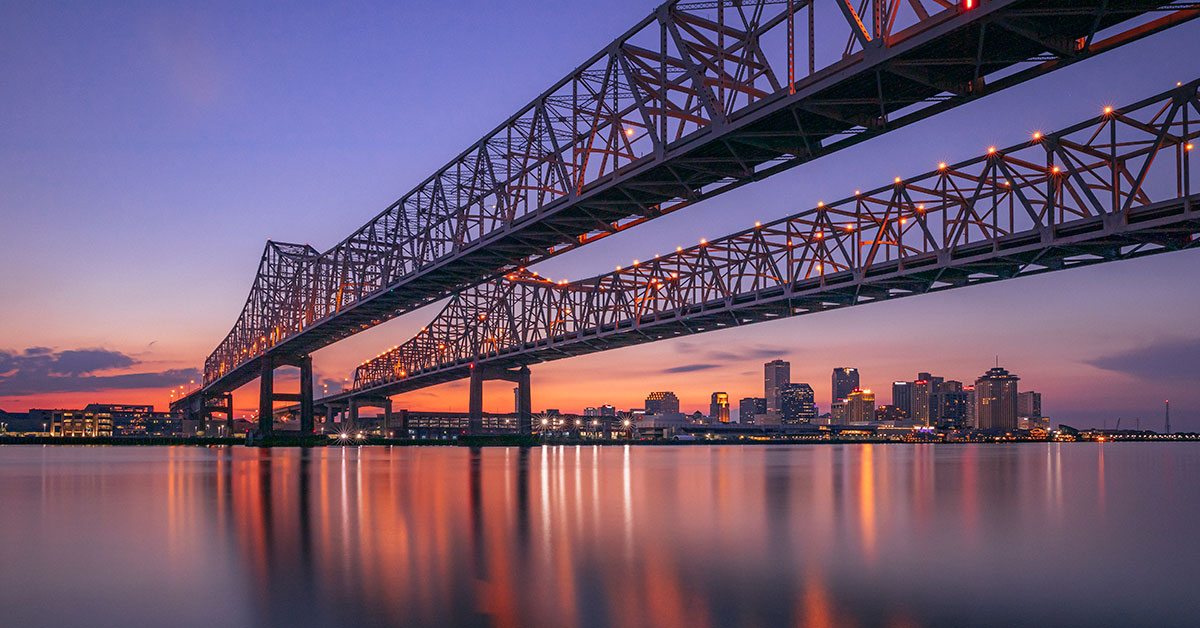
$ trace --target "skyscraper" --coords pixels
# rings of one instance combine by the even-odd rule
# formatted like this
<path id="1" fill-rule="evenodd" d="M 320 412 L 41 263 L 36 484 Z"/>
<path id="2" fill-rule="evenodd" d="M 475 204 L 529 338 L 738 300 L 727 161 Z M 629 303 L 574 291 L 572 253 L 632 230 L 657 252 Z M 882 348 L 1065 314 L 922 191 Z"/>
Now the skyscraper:
<path id="1" fill-rule="evenodd" d="M 892 386 L 892 406 L 904 414 L 904 418 L 911 418 L 912 414 L 911 408 L 912 398 L 912 383 L 905 381 L 895 381 Z"/>
<path id="2" fill-rule="evenodd" d="M 811 386 L 805 383 L 794 383 L 784 386 L 781 392 L 781 423 L 787 425 L 813 423 L 816 417 L 815 394 Z"/>
<path id="3" fill-rule="evenodd" d="M 860 386 L 859 374 L 856 368 L 846 367 L 837 367 L 833 369 L 832 378 L 832 401 L 846 400 L 851 392 Z"/>
<path id="4" fill-rule="evenodd" d="M 1018 392 L 1017 387 L 1018 377 L 997 366 L 993 368 L 976 380 L 975 387 L 976 409 L 976 428 L 982 430 L 1015 430 L 1017 426 L 1017 418 Z"/>
<path id="5" fill-rule="evenodd" d="M 679 413 L 679 400 L 673 392 L 664 391 L 650 393 L 645 402 L 645 409 L 647 414 L 661 415 L 674 414 Z"/>
<path id="6" fill-rule="evenodd" d="M 931 398 L 935 401 L 931 405 L 931 423 L 945 429 L 962 429 L 970 427 L 969 405 L 968 400 L 971 394 L 965 390 L 961 382 L 953 380 L 949 380 L 939 384 L 936 392 Z"/>
<path id="7" fill-rule="evenodd" d="M 848 395 L 846 402 L 846 412 L 847 422 L 852 423 L 856 423 L 872 421 L 875 419 L 875 395 L 870 389 L 865 390 L 856 388 Z"/>
<path id="8" fill-rule="evenodd" d="M 755 425 L 757 416 L 765 413 L 765 400 L 761 398 L 751 398 L 742 398 L 739 403 L 739 424 L 746 425 Z"/>
<path id="9" fill-rule="evenodd" d="M 913 382 L 911 401 L 911 417 L 913 421 L 929 426 L 936 425 L 936 400 L 932 397 L 938 390 L 944 378 L 934 377 L 929 373 L 922 372 L 918 374 L 917 380 Z"/>
<path id="10" fill-rule="evenodd" d="M 1033 419 L 1040 419 L 1042 415 L 1041 404 L 1041 394 L 1033 391 L 1018 392 L 1018 408 L 1017 412 L 1018 418 Z"/>
<path id="11" fill-rule="evenodd" d="M 714 392 L 711 396 L 709 419 L 715 423 L 730 423 L 730 410 L 729 395 L 724 392 Z"/>
<path id="12" fill-rule="evenodd" d="M 766 402 L 766 415 L 777 421 L 782 411 L 781 395 L 782 388 L 790 383 L 790 362 L 778 359 L 764 364 L 764 398 Z"/>

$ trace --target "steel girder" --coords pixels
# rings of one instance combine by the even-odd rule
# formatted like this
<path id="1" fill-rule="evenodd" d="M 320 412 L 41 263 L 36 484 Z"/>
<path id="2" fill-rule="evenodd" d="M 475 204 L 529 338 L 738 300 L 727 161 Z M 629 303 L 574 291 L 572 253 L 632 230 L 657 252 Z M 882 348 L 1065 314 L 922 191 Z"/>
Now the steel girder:
<path id="1" fill-rule="evenodd" d="M 810 3 L 804 0 L 747 0 L 738 2 L 668 2 L 334 248 L 305 258 L 282 285 L 260 273 L 234 329 L 205 362 L 205 391 L 230 390 L 257 377 L 256 359 L 268 352 L 292 359 L 471 285 L 574 248 L 711 196 L 1192 18 L 1200 12 L 1196 3 L 1141 0 L 980 0 L 973 9 L 942 0 L 869 0 Z M 1157 20 L 1130 20 L 1162 11 Z M 798 26 L 808 37 L 795 37 Z"/>
<path id="2" fill-rule="evenodd" d="M 410 340 L 356 368 L 353 391 L 345 394 L 393 394 L 465 377 L 473 367 L 522 365 L 683 335 L 1085 265 L 1200 247 L 1200 176 L 1191 165 L 1194 144 L 1200 137 L 1200 79 L 1054 133 L 1036 134 L 1030 140 L 956 164 L 939 164 L 936 169 L 722 238 L 656 256 L 606 274 L 574 282 L 551 282 L 523 269 L 458 293 L 435 319 Z"/>

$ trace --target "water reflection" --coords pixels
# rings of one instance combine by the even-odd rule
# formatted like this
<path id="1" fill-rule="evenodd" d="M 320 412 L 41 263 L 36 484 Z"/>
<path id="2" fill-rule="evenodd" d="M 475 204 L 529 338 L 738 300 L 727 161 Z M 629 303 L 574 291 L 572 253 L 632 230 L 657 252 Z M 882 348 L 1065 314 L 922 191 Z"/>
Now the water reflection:
<path id="1" fill-rule="evenodd" d="M 0 448 L 1 528 L 29 541 L 5 550 L 0 566 L 0 603 L 20 625 L 232 625 L 307 626 L 350 624 L 422 626 L 713 626 L 1194 625 L 1200 606 L 1189 590 L 1200 570 L 1191 526 L 1200 512 L 1200 449 L 1187 444 L 1109 444 L 979 446 L 549 447 L 536 449 L 380 448 L 307 450 L 32 448 Z M 45 604 L 47 589 L 61 592 L 55 604 Z M 121 603 L 96 603 L 99 592 Z"/>

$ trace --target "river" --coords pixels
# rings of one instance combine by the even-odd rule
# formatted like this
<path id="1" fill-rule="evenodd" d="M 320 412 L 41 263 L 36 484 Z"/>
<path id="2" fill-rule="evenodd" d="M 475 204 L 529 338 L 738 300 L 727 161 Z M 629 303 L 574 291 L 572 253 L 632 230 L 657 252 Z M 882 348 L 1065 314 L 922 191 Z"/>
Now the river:
<path id="1" fill-rule="evenodd" d="M 0 620 L 2 626 L 548 626 L 747 627 L 784 626 L 1200 626 L 1200 445 L 1189 443 L 1028 443 L 991 445 L 577 446 L 531 448 L 387 447 L 299 449 L 5 446 L 0 452 Z"/>

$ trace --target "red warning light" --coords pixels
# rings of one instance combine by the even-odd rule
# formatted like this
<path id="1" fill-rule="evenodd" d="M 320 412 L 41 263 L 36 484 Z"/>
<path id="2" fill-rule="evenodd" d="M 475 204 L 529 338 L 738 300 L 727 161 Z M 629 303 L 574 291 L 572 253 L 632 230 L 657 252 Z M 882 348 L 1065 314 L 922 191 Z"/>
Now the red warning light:
<path id="1" fill-rule="evenodd" d="M 964 0 L 964 8 L 968 10 L 974 8 L 975 4 L 975 0 Z"/>

